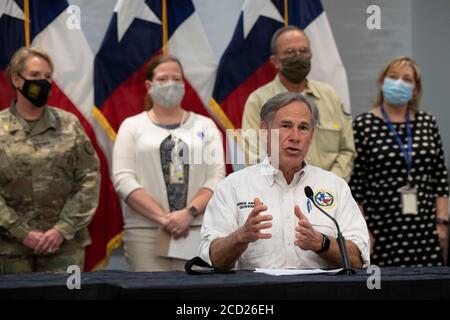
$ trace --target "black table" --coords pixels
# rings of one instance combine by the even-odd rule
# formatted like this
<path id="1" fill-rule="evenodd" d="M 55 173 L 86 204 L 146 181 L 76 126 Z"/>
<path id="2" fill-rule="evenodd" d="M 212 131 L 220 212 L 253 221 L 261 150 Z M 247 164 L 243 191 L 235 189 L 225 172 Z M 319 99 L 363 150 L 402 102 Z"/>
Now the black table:
<path id="1" fill-rule="evenodd" d="M 27 299 L 141 299 L 164 300 L 247 300 L 336 299 L 450 299 L 450 267 L 438 268 L 381 268 L 381 290 L 369 290 L 366 283 L 370 275 L 366 270 L 357 270 L 356 275 L 311 275 L 273 276 L 245 271 L 239 271 L 234 274 L 191 275 L 181 272 L 134 273 L 122 271 L 103 271 L 81 274 L 81 290 L 69 290 L 66 284 L 69 274 L 59 273 L 45 273 L 0 275 L 0 300 Z"/>

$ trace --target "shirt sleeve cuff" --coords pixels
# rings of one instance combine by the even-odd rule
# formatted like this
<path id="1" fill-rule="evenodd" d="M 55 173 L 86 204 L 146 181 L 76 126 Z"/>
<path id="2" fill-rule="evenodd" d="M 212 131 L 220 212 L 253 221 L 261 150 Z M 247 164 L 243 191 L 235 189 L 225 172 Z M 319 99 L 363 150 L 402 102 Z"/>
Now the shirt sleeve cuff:
<path id="1" fill-rule="evenodd" d="M 368 243 L 366 243 L 363 241 L 350 237 L 349 237 L 345 239 L 351 241 L 357 246 L 358 250 L 359 248 L 361 258 L 363 262 L 363 264 L 362 268 L 366 268 L 370 266 L 370 248 Z"/>
<path id="2" fill-rule="evenodd" d="M 202 239 L 199 252 L 200 258 L 201 258 L 206 262 L 211 265 L 212 265 L 212 263 L 210 257 L 210 249 L 211 243 L 215 240 L 219 238 L 225 237 L 226 235 L 216 232 L 212 232 L 203 239 Z"/>
<path id="3" fill-rule="evenodd" d="M 12 227 L 8 230 L 11 235 L 21 241 L 24 239 L 31 230 L 29 226 L 25 223 L 20 223 L 17 225 Z"/>
<path id="4" fill-rule="evenodd" d="M 125 183 L 121 183 L 119 187 L 118 185 L 116 189 L 117 190 L 121 199 L 125 200 L 131 193 L 137 189 L 142 188 L 141 186 L 137 181 L 133 180 L 130 180 Z"/>
<path id="5" fill-rule="evenodd" d="M 72 240 L 76 232 L 68 223 L 63 221 L 58 221 L 54 228 L 62 234 L 65 239 L 66 240 Z"/>
<path id="6" fill-rule="evenodd" d="M 202 186 L 202 188 L 206 188 L 214 192 L 215 188 L 215 185 L 216 187 L 218 181 L 211 179 L 209 180 L 207 180 Z"/>

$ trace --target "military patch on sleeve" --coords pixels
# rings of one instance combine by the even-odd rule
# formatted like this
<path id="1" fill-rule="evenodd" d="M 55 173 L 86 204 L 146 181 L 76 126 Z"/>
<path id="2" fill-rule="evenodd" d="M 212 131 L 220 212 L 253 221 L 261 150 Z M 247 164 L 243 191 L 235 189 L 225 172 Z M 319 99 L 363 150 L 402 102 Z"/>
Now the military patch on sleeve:
<path id="1" fill-rule="evenodd" d="M 350 117 L 351 117 L 351 111 L 349 106 L 346 106 L 343 102 L 341 105 L 341 108 L 345 116 Z"/>
<path id="2" fill-rule="evenodd" d="M 325 190 L 320 190 L 315 193 L 314 198 L 315 202 L 320 206 L 326 209 L 330 209 L 335 206 L 336 202 L 336 200 L 335 196 L 332 192 Z"/>
<path id="3" fill-rule="evenodd" d="M 86 153 L 90 155 L 94 155 L 95 153 L 95 151 L 91 143 L 87 141 L 84 144 L 84 148 Z"/>

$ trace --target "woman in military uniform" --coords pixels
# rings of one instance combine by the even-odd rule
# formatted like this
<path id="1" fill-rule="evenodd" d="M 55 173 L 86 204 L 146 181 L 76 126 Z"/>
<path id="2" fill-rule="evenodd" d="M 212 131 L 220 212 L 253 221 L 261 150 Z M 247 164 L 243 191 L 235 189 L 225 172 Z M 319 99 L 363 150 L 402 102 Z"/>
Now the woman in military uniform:
<path id="1" fill-rule="evenodd" d="M 87 227 L 97 207 L 99 191 L 99 164 L 97 155 L 76 116 L 67 112 L 47 105 L 52 82 L 53 64 L 47 53 L 35 48 L 20 48 L 13 56 L 7 69 L 7 78 L 17 93 L 17 97 L 8 108 L 0 112 L 0 273 L 34 272 L 43 271 L 65 272 L 69 265 L 78 265 L 82 270 L 84 262 L 84 247 L 91 243 Z"/>

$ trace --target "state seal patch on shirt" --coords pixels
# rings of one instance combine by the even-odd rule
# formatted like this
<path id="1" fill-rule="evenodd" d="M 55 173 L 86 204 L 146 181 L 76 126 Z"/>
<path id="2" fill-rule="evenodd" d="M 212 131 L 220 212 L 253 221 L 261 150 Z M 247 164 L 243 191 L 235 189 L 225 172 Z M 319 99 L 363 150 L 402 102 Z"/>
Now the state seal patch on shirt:
<path id="1" fill-rule="evenodd" d="M 318 190 L 314 195 L 314 199 L 317 204 L 322 207 L 326 209 L 330 209 L 334 207 L 336 203 L 336 199 L 334 194 L 330 191 L 324 190 Z"/>

